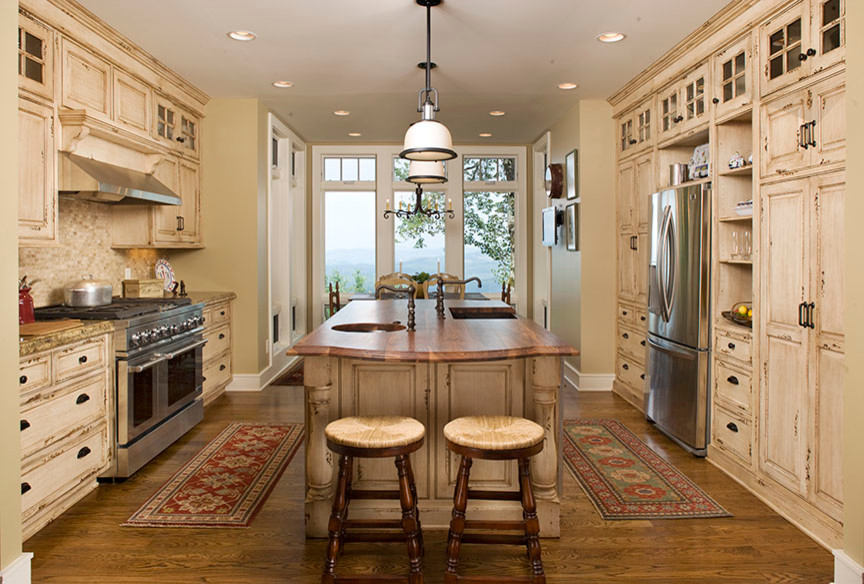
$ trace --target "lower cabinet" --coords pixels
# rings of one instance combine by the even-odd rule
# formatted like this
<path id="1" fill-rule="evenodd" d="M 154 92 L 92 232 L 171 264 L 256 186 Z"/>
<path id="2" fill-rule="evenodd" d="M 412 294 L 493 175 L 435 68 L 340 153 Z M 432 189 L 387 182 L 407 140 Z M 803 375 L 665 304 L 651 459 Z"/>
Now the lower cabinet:
<path id="1" fill-rule="evenodd" d="M 114 362 L 106 356 L 114 355 L 110 335 L 102 334 L 79 342 L 21 358 L 19 385 L 21 400 L 20 428 L 22 465 L 21 491 L 22 495 L 22 535 L 26 540 L 98 486 L 95 479 L 107 469 L 111 460 L 111 402 Z M 74 362 L 79 368 L 68 365 L 70 356 L 77 357 Z"/>
<path id="2" fill-rule="evenodd" d="M 203 396 L 205 405 L 209 404 L 224 393 L 227 386 L 233 379 L 231 310 L 230 301 L 217 301 L 206 305 L 203 311 L 204 321 L 204 328 L 203 337 L 207 342 L 203 350 Z"/>
<path id="3" fill-rule="evenodd" d="M 613 386 L 613 391 L 639 409 L 643 410 L 645 372 L 647 336 L 647 311 L 641 305 L 626 303 L 620 303 L 618 309 L 617 335 L 616 342 L 617 351 L 615 380 Z"/>

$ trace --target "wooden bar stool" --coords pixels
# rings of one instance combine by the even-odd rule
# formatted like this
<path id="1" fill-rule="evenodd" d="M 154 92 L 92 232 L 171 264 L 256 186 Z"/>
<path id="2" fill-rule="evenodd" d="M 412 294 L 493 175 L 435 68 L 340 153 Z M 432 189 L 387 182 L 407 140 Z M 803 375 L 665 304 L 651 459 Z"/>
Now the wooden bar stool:
<path id="1" fill-rule="evenodd" d="M 542 564 L 539 537 L 539 523 L 530 479 L 529 458 L 543 450 L 544 431 L 541 426 L 527 419 L 504 416 L 471 416 L 454 419 L 443 428 L 447 449 L 461 456 L 461 460 L 454 495 L 454 502 L 447 547 L 447 565 L 444 583 L 471 582 L 478 584 L 498 584 L 505 579 L 500 576 L 459 576 L 458 571 L 461 543 L 488 543 L 525 545 L 531 562 L 532 576 L 521 578 L 505 578 L 509 582 L 519 581 L 534 584 L 545 584 L 546 580 Z M 518 460 L 520 492 L 477 491 L 469 490 L 470 469 L 474 458 L 490 460 Z M 466 509 L 469 496 L 473 499 L 500 500 L 520 500 L 523 508 L 523 521 L 466 521 Z M 465 529 L 523 531 L 524 535 L 465 533 Z"/>
<path id="2" fill-rule="evenodd" d="M 425 426 L 413 418 L 394 416 L 344 417 L 327 425 L 325 432 L 328 448 L 339 456 L 339 471 L 330 520 L 328 524 L 329 540 L 321 584 L 332 584 L 338 582 L 391 582 L 398 581 L 419 584 L 423 583 L 421 556 L 423 552 L 422 533 L 417 506 L 417 494 L 413 473 L 408 455 L 422 447 L 425 435 Z M 336 559 L 347 541 L 384 542 L 406 541 L 410 567 L 408 576 L 386 575 L 341 577 L 335 574 Z M 352 467 L 354 458 L 381 458 L 394 457 L 399 484 L 398 491 L 360 491 L 352 489 Z M 388 520 L 348 520 L 348 505 L 352 499 L 399 499 L 403 518 Z M 355 527 L 362 531 L 348 531 Z M 370 531 L 371 529 L 390 530 L 386 531 Z"/>

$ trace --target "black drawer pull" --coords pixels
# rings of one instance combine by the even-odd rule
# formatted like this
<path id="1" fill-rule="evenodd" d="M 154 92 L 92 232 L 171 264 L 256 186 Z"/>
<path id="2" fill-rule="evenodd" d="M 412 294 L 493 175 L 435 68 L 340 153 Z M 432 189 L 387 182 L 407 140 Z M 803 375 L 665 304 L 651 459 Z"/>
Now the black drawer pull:
<path id="1" fill-rule="evenodd" d="M 29 483 L 25 482 L 21 484 L 21 493 L 22 495 L 26 493 L 31 490 L 32 487 L 31 487 Z"/>
<path id="2" fill-rule="evenodd" d="M 218 337 L 220 339 L 218 340 L 223 340 L 225 338 L 225 334 L 224 333 L 220 333 Z"/>
<path id="3" fill-rule="evenodd" d="M 79 357 L 78 361 L 80 365 L 81 364 L 85 364 L 86 363 L 88 359 L 86 355 L 82 355 L 84 356 Z"/>
<path id="4" fill-rule="evenodd" d="M 733 432 L 737 433 L 739 430 L 737 426 L 734 422 L 729 422 L 726 426 L 727 428 Z"/>
<path id="5" fill-rule="evenodd" d="M 78 451 L 77 458 L 81 459 L 85 457 L 91 453 L 91 449 L 90 448 L 85 446 Z"/>
<path id="6" fill-rule="evenodd" d="M 622 336 L 625 339 L 629 339 L 629 334 L 627 333 L 623 333 Z"/>
<path id="7" fill-rule="evenodd" d="M 28 379 L 29 378 L 25 375 L 21 375 L 19 379 L 19 383 L 22 385 L 27 383 Z"/>
<path id="8" fill-rule="evenodd" d="M 640 379 L 643 380 L 645 379 L 645 374 L 643 373 L 644 374 L 640 374 Z"/>
<path id="9" fill-rule="evenodd" d="M 625 364 L 622 365 L 622 368 L 625 370 L 629 370 L 629 365 L 625 363 Z"/>
<path id="10" fill-rule="evenodd" d="M 220 371 L 224 371 L 226 369 L 226 365 L 225 364 L 221 364 L 219 369 Z"/>
<path id="11" fill-rule="evenodd" d="M 643 322 L 646 320 L 646 316 L 642 315 L 641 317 L 640 315 L 640 321 L 644 321 Z"/>
<path id="12" fill-rule="evenodd" d="M 84 393 L 80 395 L 79 395 L 76 400 L 76 404 L 79 405 L 83 404 L 90 400 L 90 398 L 88 394 Z"/>
<path id="13" fill-rule="evenodd" d="M 23 431 L 31 427 L 31 424 L 26 420 L 21 420 L 20 423 L 20 430 Z"/>
<path id="14" fill-rule="evenodd" d="M 739 381 L 737 377 L 733 376 L 729 376 L 726 381 L 732 385 L 739 385 Z"/>
<path id="15" fill-rule="evenodd" d="M 735 350 L 736 347 L 735 344 L 730 342 L 730 343 L 727 345 L 730 350 Z"/>
<path id="16" fill-rule="evenodd" d="M 625 310 L 626 311 L 622 311 L 622 315 L 625 316 L 629 315 L 627 314 L 629 313 Z"/>
<path id="17" fill-rule="evenodd" d="M 220 316 L 225 316 L 225 314 L 226 314 L 224 310 L 223 310 L 221 311 L 220 312 Z"/>
<path id="18" fill-rule="evenodd" d="M 644 347 L 645 345 L 646 347 L 646 341 L 644 340 L 643 339 L 640 343 L 640 345 Z"/>

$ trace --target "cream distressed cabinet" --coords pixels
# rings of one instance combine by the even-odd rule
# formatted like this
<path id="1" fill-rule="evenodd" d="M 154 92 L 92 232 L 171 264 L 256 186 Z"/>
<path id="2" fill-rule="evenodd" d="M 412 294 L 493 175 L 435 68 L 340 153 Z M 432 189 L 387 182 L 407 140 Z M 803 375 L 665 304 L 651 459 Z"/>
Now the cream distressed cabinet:
<path id="1" fill-rule="evenodd" d="M 696 67 L 660 91 L 658 97 L 659 141 L 664 141 L 675 138 L 679 134 L 689 131 L 707 122 L 709 115 L 708 103 L 710 99 L 710 67 L 706 62 Z"/>
<path id="2" fill-rule="evenodd" d="M 176 149 L 178 153 L 196 159 L 198 158 L 200 143 L 199 137 L 200 119 L 177 105 L 167 98 L 158 94 L 155 100 L 155 124 L 152 136 L 167 146 Z"/>
<path id="3" fill-rule="evenodd" d="M 653 97 L 641 104 L 631 112 L 621 117 L 618 122 L 619 128 L 618 152 L 619 158 L 640 152 L 653 145 L 656 131 L 652 116 L 654 106 Z"/>
<path id="4" fill-rule="evenodd" d="M 53 64 L 53 35 L 52 31 L 29 15 L 19 14 L 18 39 L 18 59 L 19 89 L 25 91 L 49 101 L 53 100 L 54 73 Z"/>
<path id="5" fill-rule="evenodd" d="M 844 219 L 845 173 L 839 172 L 810 178 L 788 181 L 765 187 L 762 191 L 762 241 L 767 244 L 762 260 L 761 275 L 763 304 L 762 327 L 765 333 L 762 343 L 760 441 L 760 469 L 779 484 L 804 498 L 838 521 L 842 510 L 841 466 L 842 402 L 845 343 L 843 322 L 844 286 Z"/>
<path id="6" fill-rule="evenodd" d="M 841 71 L 809 86 L 780 96 L 762 106 L 762 141 L 761 172 L 764 179 L 775 177 L 786 177 L 814 167 L 830 168 L 844 162 L 846 154 L 846 94 L 845 73 Z"/>
<path id="7" fill-rule="evenodd" d="M 712 102 L 715 106 L 715 117 L 719 119 L 728 118 L 752 105 L 752 80 L 753 35 L 749 31 L 742 37 L 715 54 L 713 75 L 714 91 Z"/>

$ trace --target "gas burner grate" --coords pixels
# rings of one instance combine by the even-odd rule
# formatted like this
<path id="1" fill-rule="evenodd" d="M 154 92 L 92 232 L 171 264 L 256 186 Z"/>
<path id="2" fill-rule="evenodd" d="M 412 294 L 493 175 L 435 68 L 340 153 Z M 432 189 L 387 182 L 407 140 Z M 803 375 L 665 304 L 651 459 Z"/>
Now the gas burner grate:
<path id="1" fill-rule="evenodd" d="M 161 312 L 190 304 L 192 300 L 188 298 L 167 298 L 163 299 L 143 298 L 114 298 L 111 304 L 97 307 L 73 307 L 62 305 L 58 305 L 35 309 L 36 320 L 47 320 L 59 318 L 72 318 L 88 320 L 124 320 L 148 314 Z"/>

